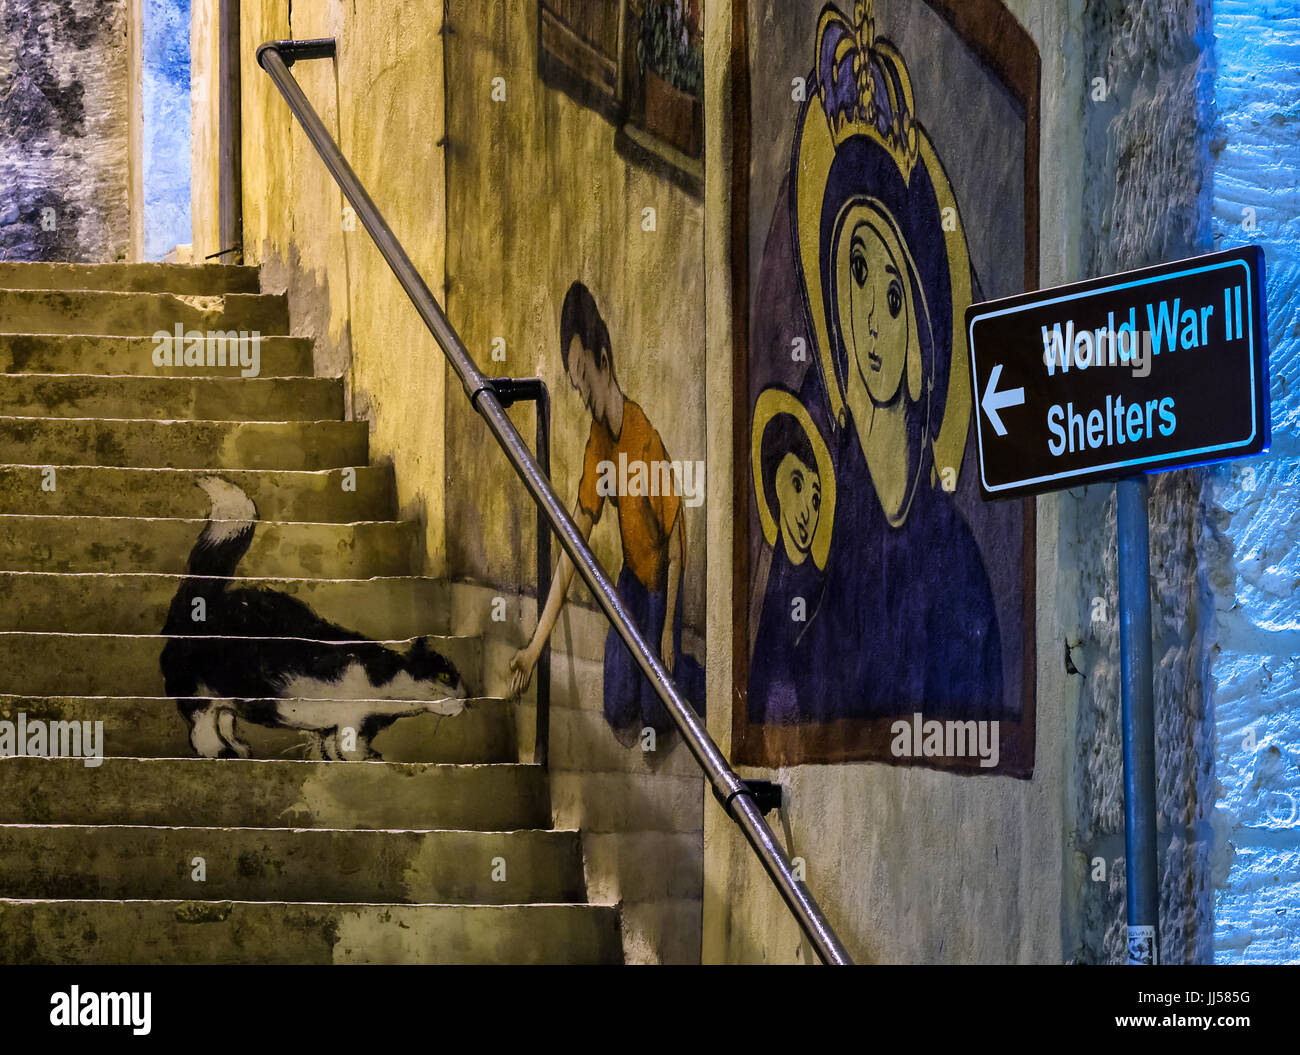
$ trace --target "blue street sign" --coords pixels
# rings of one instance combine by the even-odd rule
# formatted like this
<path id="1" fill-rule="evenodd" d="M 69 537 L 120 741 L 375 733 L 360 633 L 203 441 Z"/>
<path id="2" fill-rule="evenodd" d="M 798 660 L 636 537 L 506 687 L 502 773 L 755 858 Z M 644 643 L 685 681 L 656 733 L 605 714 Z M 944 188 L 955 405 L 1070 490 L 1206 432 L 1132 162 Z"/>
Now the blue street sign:
<path id="1" fill-rule="evenodd" d="M 1094 481 L 1217 461 L 1264 452 L 1270 444 L 1263 250 L 1252 246 L 971 306 L 966 311 L 982 496 L 989 500 L 1050 491 Z"/>

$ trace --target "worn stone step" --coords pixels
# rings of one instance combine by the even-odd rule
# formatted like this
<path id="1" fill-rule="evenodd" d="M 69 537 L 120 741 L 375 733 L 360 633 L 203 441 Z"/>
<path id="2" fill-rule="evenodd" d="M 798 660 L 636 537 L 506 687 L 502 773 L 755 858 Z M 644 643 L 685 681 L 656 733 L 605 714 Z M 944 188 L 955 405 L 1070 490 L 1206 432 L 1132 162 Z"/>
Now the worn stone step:
<path id="1" fill-rule="evenodd" d="M 221 620 L 218 611 L 219 595 L 226 591 L 263 590 L 295 598 L 309 606 L 318 617 L 368 638 L 405 639 L 438 632 L 446 623 L 446 590 L 443 581 L 426 577 L 396 576 L 363 579 L 317 578 L 258 578 L 242 576 L 230 579 L 202 578 L 194 596 L 205 598 L 206 618 L 187 624 L 185 633 L 219 636 L 246 636 L 257 632 L 243 629 L 237 619 Z M 162 634 L 169 607 L 187 576 L 146 573 L 59 573 L 0 571 L 0 630 L 135 634 Z M 276 632 L 292 637 L 300 633 L 291 621 Z"/>
<path id="2" fill-rule="evenodd" d="M 52 475 L 43 465 L 0 465 L 0 514 L 32 514 L 66 516 L 93 516 L 206 518 L 212 500 L 194 481 L 208 470 L 53 465 Z M 221 476 L 243 489 L 255 503 L 262 518 L 269 521 L 340 522 L 393 519 L 396 515 L 395 481 L 391 466 L 358 465 L 354 468 L 304 471 L 224 470 Z"/>
<path id="3" fill-rule="evenodd" d="M 82 758 L 0 757 L 0 824 L 115 824 L 217 827 L 297 827 L 312 828 L 508 830 L 551 827 L 546 772 L 539 766 L 514 764 L 454 765 L 377 762 L 237 759 L 148 759 L 104 758 L 99 766 L 86 766 Z"/>
<path id="4" fill-rule="evenodd" d="M 0 413 L 21 417 L 34 417 L 278 422 L 342 419 L 344 409 L 342 380 L 325 378 L 264 378 L 108 377 L 87 375 L 12 374 L 0 376 Z"/>
<path id="5" fill-rule="evenodd" d="M 255 331 L 263 335 L 290 335 L 286 296 L 281 294 L 239 293 L 210 295 L 82 290 L 0 289 L 0 332 L 19 334 L 43 333 L 50 334 L 147 335 L 162 331 L 173 333 L 178 324 L 183 334 L 191 330 L 201 332 Z"/>
<path id="6" fill-rule="evenodd" d="M 189 555 L 207 521 L 169 518 L 24 516 L 0 514 L 0 570 L 55 572 L 143 571 L 178 574 L 187 571 Z M 361 578 L 410 574 L 415 567 L 419 537 L 418 525 L 408 520 L 349 523 L 285 523 L 260 521 L 250 549 L 240 562 L 239 571 L 252 576 Z"/>
<path id="7" fill-rule="evenodd" d="M 94 696 L 163 696 L 167 695 L 159 663 L 167 639 L 161 636 L 132 636 L 109 634 L 72 634 L 19 631 L 0 631 L 0 695 L 43 696 L 71 695 Z M 482 670 L 482 642 L 480 638 L 438 636 L 429 638 L 429 646 L 454 663 L 467 683 L 471 695 L 502 696 L 508 689 L 508 672 L 496 668 Z M 413 639 L 384 641 L 385 646 L 403 652 L 412 647 Z M 314 648 L 346 648 L 348 643 L 320 642 Z"/>
<path id="8" fill-rule="evenodd" d="M 188 757 L 193 755 L 187 724 L 170 697 L 34 697 L 0 696 L 0 719 L 16 723 L 23 714 L 26 721 L 59 722 L 102 722 L 102 751 L 113 757 Z M 499 698 L 475 698 L 466 701 L 466 709 L 454 717 L 426 714 L 401 718 L 375 737 L 372 745 L 383 760 L 392 762 L 491 763 L 518 761 L 515 702 Z M 248 744 L 254 758 L 314 758 L 309 736 L 300 730 L 262 727 L 237 719 L 238 736 Z"/>
<path id="9" fill-rule="evenodd" d="M 9 374 L 31 373 L 198 377 L 213 376 L 242 376 L 244 369 L 237 357 L 227 354 L 225 366 L 220 365 L 219 346 L 225 342 L 204 339 L 203 366 L 187 365 L 158 366 L 154 358 L 156 343 L 150 336 L 116 336 L 49 334 L 0 334 L 0 373 Z M 259 377 L 311 376 L 313 372 L 312 340 L 300 337 L 263 336 L 259 345 Z"/>
<path id="10" fill-rule="evenodd" d="M 384 831 L 280 828 L 45 825 L 0 825 L 0 899 L 30 898 L 93 899 L 142 898 L 168 900 L 200 896 L 207 900 L 514 904 L 533 902 L 580 903 L 586 900 L 581 849 L 577 831 Z M 195 880 L 195 858 L 202 858 L 202 880 Z"/>
<path id="11" fill-rule="evenodd" d="M 299 964 L 363 963 L 516 964 L 615 964 L 623 962 L 617 907 L 600 905 L 531 905 L 485 906 L 149 901 L 73 901 L 0 901 L 0 958 L 12 963 L 115 964 L 262 963 Z"/>
<path id="12" fill-rule="evenodd" d="M 168 468 L 313 470 L 365 464 L 368 460 L 368 428 L 365 422 L 345 421 L 284 422 L 239 422 L 116 420 L 85 418 L 61 418 L 0 417 L 0 456 L 6 464 L 33 465 L 81 465 Z"/>
<path id="13" fill-rule="evenodd" d="M 257 293 L 259 289 L 258 268 L 221 264 L 117 263 L 21 262 L 0 262 L 0 289 L 94 290 L 152 292 L 192 294 Z"/>

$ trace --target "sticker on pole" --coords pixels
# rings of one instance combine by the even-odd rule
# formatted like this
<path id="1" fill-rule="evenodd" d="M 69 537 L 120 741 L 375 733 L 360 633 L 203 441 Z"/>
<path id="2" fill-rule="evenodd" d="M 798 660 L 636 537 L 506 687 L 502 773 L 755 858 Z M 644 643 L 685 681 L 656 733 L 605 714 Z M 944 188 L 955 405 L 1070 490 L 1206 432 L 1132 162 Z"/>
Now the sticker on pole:
<path id="1" fill-rule="evenodd" d="M 1253 246 L 971 306 L 966 311 L 974 399 L 981 491 L 986 500 L 1047 492 L 1090 482 L 1247 456 L 1267 451 L 1270 437 L 1263 251 Z"/>
<path id="2" fill-rule="evenodd" d="M 1131 925 L 1127 927 L 1128 951 L 1128 965 L 1158 965 L 1158 951 L 1156 945 L 1156 928 L 1152 926 L 1137 926 Z"/>

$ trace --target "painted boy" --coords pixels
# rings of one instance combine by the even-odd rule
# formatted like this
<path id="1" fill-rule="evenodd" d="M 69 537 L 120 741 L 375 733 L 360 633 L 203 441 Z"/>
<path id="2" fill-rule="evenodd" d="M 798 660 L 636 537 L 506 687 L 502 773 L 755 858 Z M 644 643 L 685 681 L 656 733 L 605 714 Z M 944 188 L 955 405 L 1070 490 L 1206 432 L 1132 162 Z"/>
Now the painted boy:
<path id="1" fill-rule="evenodd" d="M 682 575 L 686 549 L 681 499 L 674 486 L 655 488 L 660 494 L 622 493 L 608 482 L 623 475 L 610 471 L 625 459 L 627 466 L 644 465 L 649 473 L 670 461 L 661 438 L 638 404 L 625 397 L 616 376 L 608 330 L 589 290 L 578 281 L 568 289 L 560 315 L 561 354 L 567 376 L 593 418 L 573 518 L 583 537 L 588 540 L 609 498 L 616 510 L 624 560 L 616 588 L 635 624 L 652 646 L 658 646 L 662 662 L 692 705 L 703 714 L 703 671 L 696 659 L 681 654 Z M 606 639 L 604 669 L 604 714 L 616 737 L 629 747 L 646 726 L 661 734 L 672 728 L 671 720 L 656 692 L 612 627 Z M 558 618 L 576 568 L 564 553 L 531 641 L 511 659 L 513 695 L 527 687 L 541 650 Z"/>

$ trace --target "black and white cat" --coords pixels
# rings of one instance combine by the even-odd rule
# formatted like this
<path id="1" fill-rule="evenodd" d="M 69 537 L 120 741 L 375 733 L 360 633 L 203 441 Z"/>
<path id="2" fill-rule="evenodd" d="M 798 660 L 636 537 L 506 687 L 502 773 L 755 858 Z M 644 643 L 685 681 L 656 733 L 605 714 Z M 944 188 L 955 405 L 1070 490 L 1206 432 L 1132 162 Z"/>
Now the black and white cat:
<path id="1" fill-rule="evenodd" d="M 249 758 L 251 751 L 235 732 L 236 717 L 259 725 L 300 729 L 313 734 L 324 758 L 378 757 L 370 746 L 371 738 L 399 718 L 424 713 L 455 715 L 463 710 L 467 689 L 455 666 L 420 637 L 404 653 L 323 620 L 299 599 L 268 588 L 232 588 L 231 578 L 253 539 L 259 512 L 244 490 L 217 476 L 201 476 L 196 482 L 211 499 L 209 518 L 190 554 L 188 572 L 171 603 L 163 632 L 168 638 L 160 658 L 166 689 L 189 724 L 191 745 L 200 756 Z M 203 600 L 204 620 L 194 621 L 198 598 Z"/>

